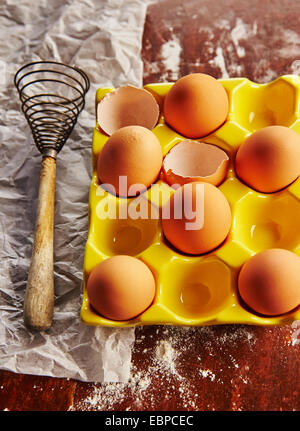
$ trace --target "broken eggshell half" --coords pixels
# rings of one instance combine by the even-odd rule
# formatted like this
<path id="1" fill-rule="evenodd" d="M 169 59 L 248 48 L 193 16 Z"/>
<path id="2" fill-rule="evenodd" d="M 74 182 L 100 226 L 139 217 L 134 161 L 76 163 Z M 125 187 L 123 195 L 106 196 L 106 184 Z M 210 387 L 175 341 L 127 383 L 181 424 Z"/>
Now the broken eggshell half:
<path id="1" fill-rule="evenodd" d="M 166 181 L 170 185 L 178 184 L 182 185 L 196 181 L 206 182 L 218 186 L 224 179 L 227 173 L 229 162 L 229 157 L 222 149 L 212 144 L 189 140 L 185 140 L 175 145 L 164 158 L 162 171 Z"/>
<path id="2" fill-rule="evenodd" d="M 158 122 L 159 114 L 159 107 L 155 99 L 151 93 L 144 89 L 128 85 L 118 88 L 117 90 L 107 93 L 101 101 L 97 105 L 97 123 L 101 130 L 110 136 L 117 130 L 125 126 L 136 125 L 142 126 L 152 130 Z"/>

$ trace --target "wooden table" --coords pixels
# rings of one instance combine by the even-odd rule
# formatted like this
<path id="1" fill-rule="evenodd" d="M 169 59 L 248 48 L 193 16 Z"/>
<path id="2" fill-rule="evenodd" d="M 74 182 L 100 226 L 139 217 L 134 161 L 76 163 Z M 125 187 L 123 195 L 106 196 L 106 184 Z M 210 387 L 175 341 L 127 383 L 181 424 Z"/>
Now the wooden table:
<path id="1" fill-rule="evenodd" d="M 249 326 L 223 326 L 191 329 L 156 326 L 136 329 L 136 339 L 132 356 L 132 380 L 126 384 L 94 384 L 62 379 L 13 374 L 5 371 L 0 371 L 0 410 L 207 410 L 300 410 L 300 343 L 291 338 L 296 329 L 289 327 L 266 328 Z M 162 0 L 148 7 L 143 41 L 144 83 L 169 81 L 192 72 L 205 72 L 217 77 L 245 76 L 257 82 L 267 82 L 283 74 L 300 72 L 300 3 L 292 0 L 187 0 Z"/>

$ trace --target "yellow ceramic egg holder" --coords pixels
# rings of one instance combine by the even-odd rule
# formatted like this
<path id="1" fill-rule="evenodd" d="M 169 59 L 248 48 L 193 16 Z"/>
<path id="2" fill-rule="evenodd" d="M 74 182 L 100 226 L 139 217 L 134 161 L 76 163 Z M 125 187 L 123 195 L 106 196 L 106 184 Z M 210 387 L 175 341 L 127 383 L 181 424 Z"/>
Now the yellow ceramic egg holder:
<path id="1" fill-rule="evenodd" d="M 152 218 L 123 218 L 127 210 L 134 208 L 137 215 L 137 202 L 133 199 L 118 198 L 108 193 L 99 186 L 96 171 L 96 159 L 108 137 L 95 126 L 92 149 L 93 173 L 89 197 L 89 232 L 85 250 L 83 296 L 81 318 L 86 324 L 119 327 L 151 324 L 200 325 L 233 324 L 278 325 L 290 323 L 300 319 L 300 310 L 277 317 L 265 317 L 256 315 L 241 304 L 237 291 L 237 275 L 242 265 L 254 254 L 267 248 L 286 248 L 300 255 L 300 178 L 283 191 L 270 194 L 259 193 L 246 186 L 236 176 L 233 163 L 236 150 L 248 135 L 261 128 L 275 124 L 290 127 L 300 134 L 300 76 L 285 75 L 268 84 L 257 84 L 243 78 L 220 80 L 229 95 L 230 107 L 228 117 L 224 125 L 200 141 L 214 144 L 225 150 L 230 157 L 230 167 L 226 178 L 219 188 L 225 194 L 232 208 L 232 228 L 226 241 L 215 251 L 201 256 L 191 256 L 180 254 L 168 246 L 163 236 L 159 216 L 162 206 L 169 198 L 173 190 L 161 179 L 139 197 L 143 210 L 139 214 L 152 211 Z M 99 315 L 91 309 L 86 291 L 86 281 L 91 270 L 103 260 L 117 254 L 127 254 L 139 258 L 149 266 L 156 279 L 156 296 L 151 306 L 142 314 L 130 321 L 111 321 Z M 164 155 L 177 143 L 186 139 L 168 127 L 162 115 L 153 131 L 160 141 Z M 171 83 L 145 85 L 155 97 L 161 108 L 165 96 L 171 87 Z M 100 101 L 112 88 L 100 88 L 96 94 L 96 102 Z"/>

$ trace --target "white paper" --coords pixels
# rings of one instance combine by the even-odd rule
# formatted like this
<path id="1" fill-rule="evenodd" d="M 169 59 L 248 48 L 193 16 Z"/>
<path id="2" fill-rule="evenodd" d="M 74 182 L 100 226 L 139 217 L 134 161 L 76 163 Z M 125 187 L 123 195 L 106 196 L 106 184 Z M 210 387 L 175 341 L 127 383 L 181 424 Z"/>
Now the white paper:
<path id="1" fill-rule="evenodd" d="M 142 85 L 142 64 L 140 53 L 147 1 L 137 0 L 5 0 L 0 7 L 0 224 L 0 368 L 20 373 L 73 378 L 85 381 L 126 381 L 129 376 L 132 344 L 134 340 L 134 329 L 91 328 L 80 322 L 81 293 L 83 259 L 88 227 L 88 195 L 91 176 L 91 154 L 92 132 L 95 123 L 94 102 L 96 89 L 101 86 Z M 14 74 L 20 66 L 39 59 L 60 61 L 82 68 L 88 75 L 91 81 L 91 87 L 86 97 L 86 108 L 81 114 L 73 132 L 58 157 L 57 166 L 54 249 L 55 269 L 55 298 L 54 322 L 50 332 L 30 333 L 23 325 L 23 301 L 32 247 L 41 157 L 33 142 L 30 129 L 20 109 L 20 103 L 13 82 Z"/>

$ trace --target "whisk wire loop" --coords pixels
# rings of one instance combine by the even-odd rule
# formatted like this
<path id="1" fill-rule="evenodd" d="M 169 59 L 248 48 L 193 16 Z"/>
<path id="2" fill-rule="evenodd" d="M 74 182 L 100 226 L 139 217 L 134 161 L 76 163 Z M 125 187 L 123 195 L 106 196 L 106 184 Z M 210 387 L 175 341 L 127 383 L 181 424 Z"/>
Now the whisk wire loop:
<path id="1" fill-rule="evenodd" d="M 77 121 L 78 116 L 85 105 L 85 96 L 89 88 L 89 79 L 83 71 L 76 67 L 53 61 L 40 61 L 30 63 L 20 68 L 15 75 L 14 81 L 17 88 L 22 106 L 22 110 L 31 129 L 35 143 L 40 152 L 43 153 L 45 149 L 53 149 L 58 153 L 70 135 Z"/>

